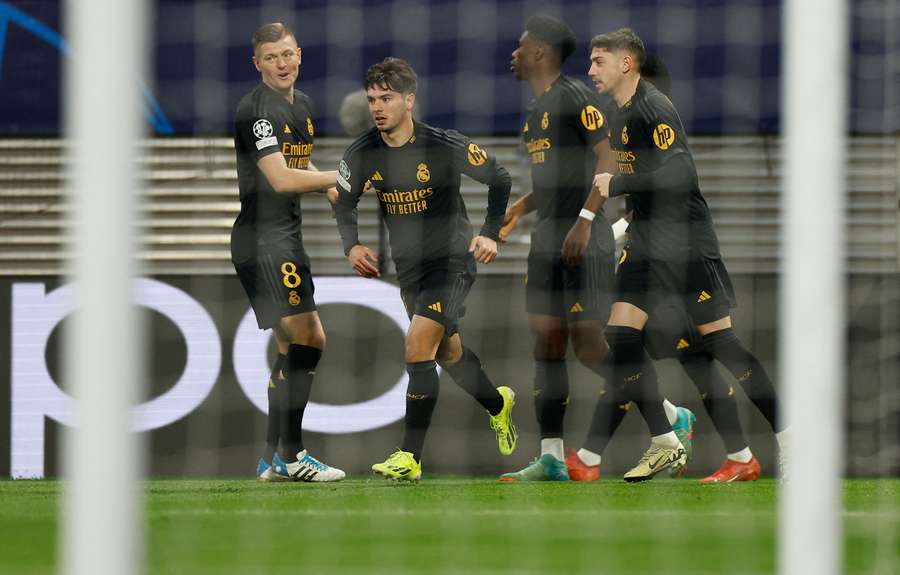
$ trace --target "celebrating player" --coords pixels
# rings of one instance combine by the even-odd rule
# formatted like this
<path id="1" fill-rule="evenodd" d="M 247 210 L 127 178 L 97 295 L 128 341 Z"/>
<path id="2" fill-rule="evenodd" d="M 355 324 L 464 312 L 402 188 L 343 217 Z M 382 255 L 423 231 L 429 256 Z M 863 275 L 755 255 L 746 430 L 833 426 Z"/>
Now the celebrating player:
<path id="1" fill-rule="evenodd" d="M 560 73 L 562 64 L 575 49 L 576 39 L 571 30 L 557 18 L 541 15 L 531 17 L 513 55 L 511 69 L 518 79 L 527 81 L 535 94 L 521 132 L 531 165 L 533 189 L 508 209 L 501 235 L 506 238 L 525 214 L 538 210 L 538 222 L 532 235 L 526 287 L 526 306 L 534 339 L 535 379 L 534 386 L 535 408 L 541 435 L 541 456 L 522 471 L 501 475 L 502 481 L 568 480 L 563 439 L 563 422 L 569 398 L 566 352 L 570 340 L 579 362 L 607 380 L 607 389 L 602 392 L 603 401 L 613 407 L 631 403 L 622 390 L 610 384 L 609 366 L 604 362 L 608 348 L 603 331 L 609 313 L 614 272 L 614 246 L 612 230 L 600 211 L 600 205 L 585 206 L 594 174 L 615 169 L 600 101 L 596 93 L 583 84 Z M 579 453 L 589 468 L 597 469 L 601 456 L 583 449 Z M 635 397 L 640 407 L 646 409 L 644 397 Z"/>
<path id="2" fill-rule="evenodd" d="M 337 219 L 346 254 L 355 272 L 364 277 L 378 277 L 377 255 L 358 241 L 357 204 L 363 192 L 375 194 L 388 229 L 392 256 L 396 264 L 403 302 L 412 320 L 405 340 L 405 358 L 409 381 L 406 398 L 405 431 L 401 446 L 384 462 L 373 465 L 373 472 L 388 478 L 414 481 L 420 478 L 424 441 L 439 392 L 437 363 L 488 411 L 501 453 L 508 456 L 516 447 L 517 433 L 511 417 L 515 393 L 508 387 L 495 388 L 485 373 L 478 357 L 461 343 L 458 328 L 464 301 L 475 279 L 475 261 L 488 264 L 496 257 L 498 236 L 512 183 L 509 174 L 493 157 L 460 133 L 438 129 L 413 120 L 412 114 L 418 82 L 413 68 L 402 59 L 389 58 L 368 68 L 365 82 L 369 107 L 376 126 L 351 143 L 339 165 Z M 473 237 L 460 190 L 461 173 L 489 186 L 487 217 L 479 234 Z"/>
<path id="3" fill-rule="evenodd" d="M 253 35 L 253 63 L 261 75 L 261 83 L 240 101 L 235 118 L 235 140 L 241 209 L 233 227 L 231 241 L 232 261 L 253 309 L 260 329 L 273 329 L 279 354 L 269 382 L 267 448 L 256 469 L 259 480 L 337 481 L 344 478 L 344 472 L 320 462 L 309 454 L 302 442 L 302 418 L 309 396 L 314 374 L 325 344 L 325 332 L 316 310 L 309 260 L 302 243 L 299 194 L 313 192 L 335 193 L 336 171 L 319 172 L 309 169 L 314 137 L 312 102 L 308 96 L 293 88 L 299 73 L 301 50 L 292 31 L 279 22 L 261 26 Z"/>
<path id="4" fill-rule="evenodd" d="M 775 388 L 759 361 L 744 347 L 732 329 L 730 309 L 735 301 L 730 279 L 723 263 L 708 207 L 700 191 L 698 177 L 682 124 L 672 103 L 650 83 L 640 78 L 640 69 L 645 57 L 643 42 L 631 29 L 623 29 L 593 38 L 589 75 L 600 93 L 610 95 L 617 104 L 610 118 L 611 143 L 618 165 L 618 175 L 606 173 L 595 176 L 591 197 L 600 201 L 628 193 L 634 210 L 627 243 L 617 273 L 618 290 L 607 330 L 613 354 L 617 381 L 639 381 L 649 387 L 657 387 L 655 371 L 644 350 L 642 331 L 661 296 L 674 295 L 682 300 L 703 341 L 705 349 L 731 371 L 775 430 L 784 460 L 786 433 L 776 418 Z M 626 473 L 626 480 L 639 481 L 650 477 L 673 456 L 671 444 L 655 436 L 650 448 L 635 468 Z M 653 425 L 662 428 L 661 417 L 656 417 Z"/>
<path id="5" fill-rule="evenodd" d="M 670 358 L 677 359 L 699 391 L 703 403 L 725 444 L 727 456 L 723 465 L 710 475 L 699 481 L 705 484 L 757 480 L 760 473 L 760 465 L 748 446 L 740 423 L 733 386 L 726 382 L 713 366 L 714 358 L 705 350 L 700 336 L 684 308 L 681 298 L 670 296 L 655 307 L 645 327 L 645 346 L 650 357 L 655 360 Z M 626 414 L 629 405 L 612 401 L 604 394 L 595 411 L 585 446 L 577 451 L 566 448 L 566 462 L 571 479 L 588 480 L 598 479 L 600 457 L 614 432 Z M 654 84 L 666 97 L 670 97 L 671 80 L 667 68 L 662 60 L 648 53 L 641 67 L 641 78 Z M 672 425 L 690 455 L 691 442 L 682 436 L 692 434 L 693 416 L 681 417 L 687 424 L 687 428 Z M 617 243 L 626 236 L 627 220 L 621 220 L 612 228 L 617 229 L 616 239 Z M 667 416 L 672 420 L 670 404 L 666 403 Z"/>

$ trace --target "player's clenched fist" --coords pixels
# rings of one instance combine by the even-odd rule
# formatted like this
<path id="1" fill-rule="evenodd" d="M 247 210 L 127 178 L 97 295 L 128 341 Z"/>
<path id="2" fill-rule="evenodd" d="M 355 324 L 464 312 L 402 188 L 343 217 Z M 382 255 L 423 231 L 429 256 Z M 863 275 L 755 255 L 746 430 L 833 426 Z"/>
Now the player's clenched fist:
<path id="1" fill-rule="evenodd" d="M 469 252 L 473 253 L 475 260 L 481 263 L 487 264 L 492 262 L 496 257 L 498 250 L 496 241 L 484 236 L 475 236 L 470 243 Z"/>

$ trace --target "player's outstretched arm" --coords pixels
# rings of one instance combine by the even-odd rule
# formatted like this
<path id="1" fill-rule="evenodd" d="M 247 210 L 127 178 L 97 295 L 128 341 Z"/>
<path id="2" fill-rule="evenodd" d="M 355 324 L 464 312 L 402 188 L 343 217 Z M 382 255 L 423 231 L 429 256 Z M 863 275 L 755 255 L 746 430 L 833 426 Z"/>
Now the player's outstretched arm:
<path id="1" fill-rule="evenodd" d="M 325 171 L 301 170 L 288 168 L 283 155 L 279 153 L 271 153 L 258 160 L 257 165 L 275 191 L 279 193 L 299 193 L 320 192 L 325 189 L 336 186 L 337 171 Z"/>

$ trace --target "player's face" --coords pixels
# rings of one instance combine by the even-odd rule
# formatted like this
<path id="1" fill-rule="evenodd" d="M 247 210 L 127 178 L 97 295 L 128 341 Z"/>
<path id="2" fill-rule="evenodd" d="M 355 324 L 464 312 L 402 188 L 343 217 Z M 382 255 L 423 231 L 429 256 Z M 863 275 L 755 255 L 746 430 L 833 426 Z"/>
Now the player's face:
<path id="1" fill-rule="evenodd" d="M 253 59 L 256 68 L 261 74 L 263 83 L 280 92 L 286 92 L 291 90 L 298 77 L 301 58 L 301 50 L 293 36 L 286 36 L 279 41 L 260 44 Z"/>
<path id="2" fill-rule="evenodd" d="M 520 38 L 518 46 L 513 52 L 510 64 L 510 69 L 517 79 L 522 80 L 527 80 L 535 64 L 535 58 L 538 47 L 536 42 L 530 38 L 526 30 Z"/>
<path id="3" fill-rule="evenodd" d="M 415 93 L 405 94 L 392 90 L 385 86 L 372 86 L 367 89 L 367 98 L 370 112 L 377 129 L 382 132 L 392 132 L 411 115 L 415 99 Z"/>
<path id="4" fill-rule="evenodd" d="M 591 53 L 590 60 L 591 64 L 588 73 L 598 92 L 602 94 L 609 94 L 615 90 L 622 78 L 622 65 L 620 56 L 602 48 L 594 48 Z"/>

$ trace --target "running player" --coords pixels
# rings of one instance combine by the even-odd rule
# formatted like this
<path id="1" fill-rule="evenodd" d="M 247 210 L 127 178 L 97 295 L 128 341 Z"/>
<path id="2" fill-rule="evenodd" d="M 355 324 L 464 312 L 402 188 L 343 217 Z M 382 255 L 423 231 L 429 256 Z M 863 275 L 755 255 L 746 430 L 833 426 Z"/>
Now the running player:
<path id="1" fill-rule="evenodd" d="M 308 96 L 294 88 L 299 72 L 301 50 L 292 31 L 280 22 L 261 26 L 253 35 L 253 63 L 261 75 L 261 83 L 240 101 L 235 118 L 235 141 L 241 210 L 233 226 L 231 241 L 232 261 L 255 314 L 260 329 L 273 329 L 279 355 L 269 381 L 267 447 L 257 466 L 257 477 L 261 480 L 337 481 L 344 478 L 344 472 L 318 461 L 304 447 L 302 439 L 302 420 L 316 368 L 325 345 L 325 332 L 316 310 L 309 260 L 302 243 L 299 194 L 325 191 L 335 186 L 337 172 L 311 171 L 310 158 L 314 144 L 314 127 L 312 102 Z"/>
<path id="2" fill-rule="evenodd" d="M 417 77 L 412 67 L 402 59 L 389 58 L 368 68 L 365 83 L 369 108 L 376 125 L 351 144 L 339 166 L 337 219 L 346 254 L 354 271 L 362 277 L 379 277 L 376 254 L 358 241 L 357 205 L 362 193 L 375 193 L 389 233 L 391 251 L 397 270 L 403 302 L 411 319 L 405 342 L 406 369 L 409 375 L 403 438 L 400 449 L 391 454 L 385 462 L 373 465 L 373 472 L 390 479 L 415 481 L 421 477 L 424 440 L 439 393 L 438 364 L 488 411 L 501 453 L 508 456 L 516 447 L 517 433 L 511 417 L 515 394 L 509 387 L 495 388 L 486 374 L 477 355 L 462 345 L 458 329 L 465 299 L 475 279 L 476 262 L 487 264 L 496 258 L 498 235 L 510 193 L 511 179 L 506 170 L 482 148 L 458 132 L 438 129 L 413 120 L 412 114 L 417 91 Z M 489 186 L 487 217 L 478 235 L 473 236 L 460 189 L 461 173 Z"/>

